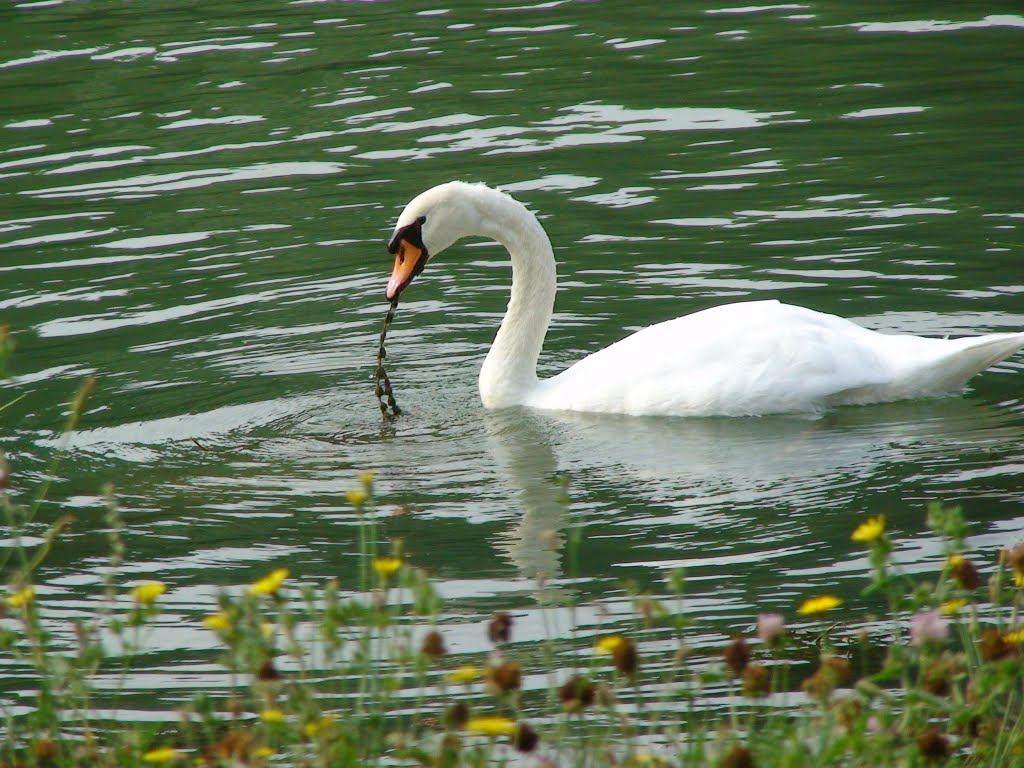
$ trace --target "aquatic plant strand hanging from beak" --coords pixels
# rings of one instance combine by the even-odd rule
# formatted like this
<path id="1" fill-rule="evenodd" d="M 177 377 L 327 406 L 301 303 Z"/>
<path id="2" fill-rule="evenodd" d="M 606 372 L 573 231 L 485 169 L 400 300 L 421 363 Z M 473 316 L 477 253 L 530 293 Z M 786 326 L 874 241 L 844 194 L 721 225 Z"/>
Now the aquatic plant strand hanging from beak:
<path id="1" fill-rule="evenodd" d="M 395 399 L 392 386 L 384 366 L 384 361 L 386 357 L 385 342 L 386 335 L 390 325 L 393 320 L 397 306 L 397 300 L 393 300 L 390 304 L 380 336 L 375 375 L 376 379 L 375 393 L 378 400 L 382 415 L 385 420 L 389 420 L 399 416 L 402 412 Z"/>

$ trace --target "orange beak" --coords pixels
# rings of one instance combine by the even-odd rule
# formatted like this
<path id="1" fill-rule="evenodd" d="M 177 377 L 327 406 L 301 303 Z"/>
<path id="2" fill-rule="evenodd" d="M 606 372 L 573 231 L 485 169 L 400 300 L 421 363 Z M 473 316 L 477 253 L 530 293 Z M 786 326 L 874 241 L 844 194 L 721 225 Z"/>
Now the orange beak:
<path id="1" fill-rule="evenodd" d="M 416 246 L 403 239 L 398 244 L 392 274 L 386 289 L 386 298 L 390 301 L 396 301 L 405 288 L 422 269 L 425 258 L 425 250 Z"/>

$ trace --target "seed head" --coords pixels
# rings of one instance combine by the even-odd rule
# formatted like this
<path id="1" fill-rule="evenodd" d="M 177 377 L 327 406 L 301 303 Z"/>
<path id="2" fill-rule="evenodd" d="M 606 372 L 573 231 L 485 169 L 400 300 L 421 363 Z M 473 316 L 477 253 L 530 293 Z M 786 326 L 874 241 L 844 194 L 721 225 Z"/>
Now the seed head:
<path id="1" fill-rule="evenodd" d="M 768 670 L 761 664 L 754 663 L 748 665 L 743 671 L 743 692 L 745 696 L 756 698 L 767 696 L 770 692 L 771 688 L 770 675 Z"/>
<path id="2" fill-rule="evenodd" d="M 536 747 L 539 741 L 539 737 L 535 730 L 525 723 L 520 723 L 518 728 L 511 738 L 511 743 L 516 750 L 523 753 L 528 753 L 533 751 Z"/>
<path id="3" fill-rule="evenodd" d="M 491 643 L 495 645 L 509 642 L 513 620 L 510 614 L 506 612 L 496 612 L 488 625 L 488 637 Z"/>
<path id="4" fill-rule="evenodd" d="M 750 652 L 746 642 L 743 637 L 737 637 L 727 646 L 723 654 L 726 666 L 737 676 L 741 675 L 750 660 Z"/>
<path id="5" fill-rule="evenodd" d="M 963 588 L 967 590 L 975 590 L 980 586 L 981 582 L 980 574 L 974 563 L 961 555 L 955 555 L 950 558 L 950 563 L 951 573 Z"/>
<path id="6" fill-rule="evenodd" d="M 950 745 L 948 737 L 937 727 L 933 726 L 925 730 L 917 739 L 917 745 L 919 753 L 928 760 L 936 761 L 945 759 L 948 755 L 950 751 Z"/>
<path id="7" fill-rule="evenodd" d="M 273 659 L 267 658 L 261 665 L 256 676 L 259 681 L 270 682 L 280 680 L 281 676 L 274 664 Z"/>
<path id="8" fill-rule="evenodd" d="M 740 745 L 736 745 L 722 757 L 718 764 L 718 768 L 755 768 L 753 756 L 749 748 Z"/>
<path id="9" fill-rule="evenodd" d="M 423 638 L 421 646 L 421 653 L 427 657 L 436 659 L 446 655 L 446 648 L 443 637 L 440 632 L 435 630 L 427 633 Z"/>
<path id="10" fill-rule="evenodd" d="M 559 697 L 562 703 L 562 709 L 568 713 L 577 713 L 582 711 L 593 704 L 595 696 L 594 684 L 589 680 L 579 676 L 573 676 L 559 690 Z"/>
<path id="11" fill-rule="evenodd" d="M 509 661 L 496 666 L 489 667 L 486 673 L 487 687 L 496 697 L 519 689 L 521 685 L 521 667 L 519 663 L 513 661 Z"/>

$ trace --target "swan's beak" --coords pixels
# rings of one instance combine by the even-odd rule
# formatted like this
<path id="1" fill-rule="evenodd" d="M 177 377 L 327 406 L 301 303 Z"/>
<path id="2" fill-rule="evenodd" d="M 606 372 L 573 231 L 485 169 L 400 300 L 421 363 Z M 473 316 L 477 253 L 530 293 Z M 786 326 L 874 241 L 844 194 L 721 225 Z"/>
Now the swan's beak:
<path id="1" fill-rule="evenodd" d="M 386 288 L 386 298 L 392 302 L 397 300 L 402 292 L 422 270 L 426 260 L 426 249 L 420 248 L 404 239 L 397 242 L 393 272 Z"/>

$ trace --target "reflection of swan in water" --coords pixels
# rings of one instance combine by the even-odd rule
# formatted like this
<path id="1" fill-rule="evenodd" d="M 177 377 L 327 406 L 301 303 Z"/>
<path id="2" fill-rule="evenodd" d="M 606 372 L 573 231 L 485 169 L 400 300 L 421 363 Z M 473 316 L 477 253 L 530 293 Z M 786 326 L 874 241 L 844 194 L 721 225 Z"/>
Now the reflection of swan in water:
<path id="1" fill-rule="evenodd" d="M 522 509 L 522 513 L 515 525 L 495 544 L 498 549 L 504 551 L 525 578 L 557 577 L 561 575 L 559 557 L 564 538 L 562 531 L 567 523 L 565 506 L 562 502 L 563 491 L 556 475 L 556 461 L 545 425 L 532 413 L 517 408 L 484 413 L 484 423 L 489 447 L 497 465 L 501 468 Z"/>
<path id="2" fill-rule="evenodd" d="M 523 516 L 496 544 L 526 577 L 561 575 L 557 553 L 551 549 L 552 531 L 561 531 L 569 521 L 559 499 L 558 472 L 566 472 L 590 499 L 600 498 L 615 515 L 603 525 L 622 525 L 628 541 L 628 528 L 673 524 L 716 531 L 700 537 L 717 543 L 718 553 L 736 535 L 726 528 L 749 529 L 773 515 L 776 524 L 794 515 L 833 512 L 821 525 L 835 524 L 846 530 L 849 515 L 862 511 L 866 496 L 893 491 L 908 479 L 924 477 L 943 486 L 957 481 L 946 474 L 961 471 L 960 457 L 967 453 L 1017 451 L 1024 431 L 1019 414 L 952 397 L 945 401 L 893 404 L 869 410 L 844 408 L 819 421 L 793 417 L 671 420 L 594 414 L 542 413 L 521 408 L 484 413 L 489 449 L 503 480 L 516 490 Z M 630 559 L 628 543 L 623 542 L 623 557 Z M 700 560 L 702 552 L 687 553 Z"/>
<path id="3" fill-rule="evenodd" d="M 508 309 L 478 376 L 480 396 L 486 408 L 525 406 L 546 410 L 649 415 L 706 416 L 813 412 L 837 405 L 872 403 L 931 397 L 960 390 L 972 376 L 1024 348 L 1024 333 L 1002 333 L 951 340 L 877 333 L 839 317 L 773 301 L 756 301 L 727 304 L 649 326 L 589 356 L 554 377 L 539 380 L 535 369 L 551 317 L 556 293 L 555 261 L 549 239 L 534 215 L 509 196 L 485 186 L 451 182 L 430 189 L 413 199 L 402 212 L 388 247 L 396 262 L 385 295 L 394 303 L 431 257 L 465 236 L 493 237 L 507 248 L 512 264 L 512 287 Z"/>

